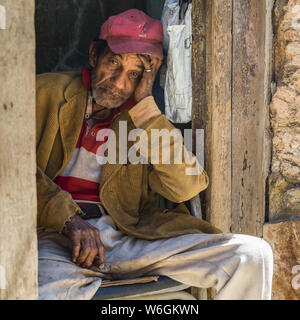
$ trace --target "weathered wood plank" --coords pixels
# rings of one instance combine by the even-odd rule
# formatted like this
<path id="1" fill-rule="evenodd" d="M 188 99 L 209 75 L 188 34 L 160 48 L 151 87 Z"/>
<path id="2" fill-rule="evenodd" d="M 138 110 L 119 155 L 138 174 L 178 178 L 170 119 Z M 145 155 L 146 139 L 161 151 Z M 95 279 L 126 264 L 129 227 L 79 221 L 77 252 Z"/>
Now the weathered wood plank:
<path id="1" fill-rule="evenodd" d="M 194 0 L 193 17 L 193 108 L 193 130 L 202 127 L 205 131 L 205 168 L 210 178 L 210 184 L 205 193 L 205 217 L 209 221 L 226 232 L 245 233 L 261 236 L 263 223 L 265 218 L 265 209 L 266 181 L 270 159 L 269 137 L 265 130 L 268 122 L 268 99 L 270 90 L 271 26 L 271 21 L 270 17 L 273 0 L 256 1 L 226 0 L 222 1 Z M 200 198 L 203 202 L 203 193 Z"/>
<path id="2" fill-rule="evenodd" d="M 220 228 L 225 232 L 229 231 L 231 220 L 231 34 L 232 12 L 231 1 L 225 0 L 220 1 L 194 1 L 193 18 L 193 33 L 194 37 L 193 50 L 193 129 L 200 128 L 205 129 L 205 168 L 210 178 L 210 184 L 206 192 L 206 219 L 216 226 Z"/>
<path id="3" fill-rule="evenodd" d="M 265 1 L 257 0 L 233 0 L 233 58 L 232 81 L 232 227 L 231 231 L 237 233 L 244 233 L 261 236 L 265 213 L 265 184 L 266 172 L 264 161 L 265 103 L 264 91 L 265 67 L 265 35 L 266 13 Z"/>
<path id="4" fill-rule="evenodd" d="M 36 299 L 38 294 L 37 281 L 38 258 L 37 249 L 36 222 L 37 207 L 36 200 L 36 188 L 35 123 L 35 43 L 34 20 L 34 1 L 13 1 L 5 0 L 1 2 L 6 11 L 6 29 L 0 31 L 0 134 L 1 138 L 0 147 L 0 271 L 0 300 L 13 299 Z"/>
<path id="5" fill-rule="evenodd" d="M 206 94 L 206 9 L 206 0 L 193 0 L 192 3 L 193 7 L 192 14 L 192 32 L 193 36 L 192 55 L 192 90 L 193 94 L 192 115 L 192 128 L 195 133 L 195 129 L 204 129 L 207 121 Z"/>
<path id="6" fill-rule="evenodd" d="M 195 149 L 196 137 L 196 129 L 206 129 L 207 117 L 206 90 L 206 0 L 193 0 L 192 3 L 193 7 L 192 14 L 192 32 L 193 36 L 192 55 L 192 90 L 193 94 L 192 111 L 192 120 L 193 142 L 193 151 L 195 154 L 196 148 Z M 205 197 L 206 191 L 205 191 L 200 194 L 203 217 L 205 219 L 205 211 L 206 201 Z"/>
<path id="7" fill-rule="evenodd" d="M 207 100 L 209 119 L 209 126 L 206 132 L 207 138 L 207 144 L 210 144 L 207 155 L 208 169 L 211 182 L 207 195 L 210 205 L 207 209 L 207 217 L 210 222 L 225 232 L 230 231 L 231 217 L 231 77 L 232 59 L 231 55 L 232 43 L 231 33 L 232 21 L 232 2 L 227 0 L 221 1 L 209 1 L 208 10 L 209 17 L 208 24 L 208 36 L 210 40 L 207 53 Z"/>

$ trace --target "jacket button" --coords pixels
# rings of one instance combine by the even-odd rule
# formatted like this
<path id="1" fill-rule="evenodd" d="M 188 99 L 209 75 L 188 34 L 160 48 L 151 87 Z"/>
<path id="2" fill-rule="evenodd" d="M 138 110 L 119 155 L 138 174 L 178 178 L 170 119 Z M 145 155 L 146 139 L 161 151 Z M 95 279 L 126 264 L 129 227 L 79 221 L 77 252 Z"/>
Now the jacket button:
<path id="1" fill-rule="evenodd" d="M 93 130 L 91 133 L 92 136 L 95 136 L 95 132 Z"/>

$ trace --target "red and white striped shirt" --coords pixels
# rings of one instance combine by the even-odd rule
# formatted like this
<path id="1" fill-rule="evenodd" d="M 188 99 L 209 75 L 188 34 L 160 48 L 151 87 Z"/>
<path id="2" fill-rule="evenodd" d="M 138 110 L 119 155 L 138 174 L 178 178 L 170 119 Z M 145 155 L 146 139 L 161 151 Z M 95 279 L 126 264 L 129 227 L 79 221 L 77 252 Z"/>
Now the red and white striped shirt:
<path id="1" fill-rule="evenodd" d="M 62 173 L 54 179 L 54 182 L 64 190 L 70 193 L 73 199 L 78 203 L 99 203 L 99 183 L 101 171 L 101 164 L 97 163 L 96 156 L 97 149 L 107 140 L 107 136 L 103 141 L 96 141 L 98 131 L 102 129 L 110 129 L 112 126 L 114 118 L 124 109 L 129 109 L 134 106 L 134 102 L 131 100 L 127 100 L 123 105 L 117 108 L 113 109 L 111 115 L 103 122 L 91 125 L 90 121 L 83 121 L 79 138 L 77 144 L 67 165 Z M 82 80 L 88 89 L 90 89 L 90 70 L 85 68 L 82 71 Z M 89 114 L 92 110 L 91 99 L 88 99 L 86 110 L 86 114 Z"/>

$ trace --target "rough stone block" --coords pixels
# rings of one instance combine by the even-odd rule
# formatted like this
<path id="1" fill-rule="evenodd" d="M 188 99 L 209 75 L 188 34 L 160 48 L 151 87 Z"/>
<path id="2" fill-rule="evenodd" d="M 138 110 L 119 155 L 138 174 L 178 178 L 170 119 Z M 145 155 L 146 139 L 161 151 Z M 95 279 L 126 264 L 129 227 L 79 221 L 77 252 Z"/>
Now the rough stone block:
<path id="1" fill-rule="evenodd" d="M 300 220 L 289 220 L 280 222 L 268 223 L 264 224 L 263 231 L 263 238 L 269 243 L 273 250 L 274 256 L 274 274 L 273 279 L 272 300 L 296 300 L 300 299 Z"/>
<path id="2" fill-rule="evenodd" d="M 274 73 L 277 89 L 270 104 L 270 122 L 273 135 L 272 144 L 272 161 L 271 168 L 272 172 L 269 178 L 269 218 L 271 221 L 278 220 L 283 218 L 300 217 L 300 200 L 299 196 L 300 190 L 300 95 L 300 48 L 299 44 L 300 26 L 300 9 L 299 0 L 279 0 L 274 3 L 273 17 L 274 43 Z"/>

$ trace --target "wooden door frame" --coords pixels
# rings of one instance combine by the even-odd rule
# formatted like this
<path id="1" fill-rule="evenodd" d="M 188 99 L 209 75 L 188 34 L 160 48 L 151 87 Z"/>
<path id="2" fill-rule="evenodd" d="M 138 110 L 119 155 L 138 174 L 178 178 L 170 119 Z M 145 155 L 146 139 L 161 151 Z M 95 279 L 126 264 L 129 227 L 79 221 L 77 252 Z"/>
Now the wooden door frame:
<path id="1" fill-rule="evenodd" d="M 274 0 L 193 0 L 193 54 L 192 67 L 193 95 L 192 124 L 193 132 L 197 129 L 204 129 L 205 135 L 205 168 L 210 178 L 210 184 L 205 193 L 205 215 L 207 220 L 225 232 L 244 233 L 258 236 L 262 236 L 262 228 L 266 214 L 266 183 L 270 162 L 270 138 L 268 132 L 268 107 L 270 95 L 272 43 L 271 32 L 271 12 Z"/>

